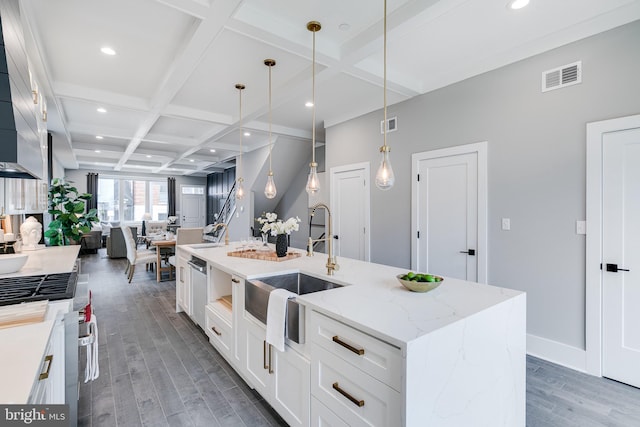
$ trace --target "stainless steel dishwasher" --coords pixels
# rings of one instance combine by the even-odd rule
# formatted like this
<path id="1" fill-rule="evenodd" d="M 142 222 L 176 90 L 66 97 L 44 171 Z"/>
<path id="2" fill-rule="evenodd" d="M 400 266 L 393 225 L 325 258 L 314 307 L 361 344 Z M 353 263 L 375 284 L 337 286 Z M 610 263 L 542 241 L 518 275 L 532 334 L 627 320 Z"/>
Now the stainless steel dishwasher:
<path id="1" fill-rule="evenodd" d="M 207 292 L 207 277 L 206 270 L 207 264 L 205 260 L 192 256 L 190 261 L 188 263 L 191 269 L 191 304 L 193 316 L 193 320 L 204 330 L 206 328 L 205 323 L 205 307 L 208 301 Z"/>

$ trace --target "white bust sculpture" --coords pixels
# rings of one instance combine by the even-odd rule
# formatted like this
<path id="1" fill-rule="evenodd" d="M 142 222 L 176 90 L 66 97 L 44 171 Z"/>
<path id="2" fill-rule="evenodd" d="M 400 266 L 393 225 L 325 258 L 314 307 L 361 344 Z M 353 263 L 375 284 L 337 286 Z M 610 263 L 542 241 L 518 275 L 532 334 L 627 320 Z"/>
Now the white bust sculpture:
<path id="1" fill-rule="evenodd" d="M 23 243 L 23 247 L 28 248 L 36 248 L 42 236 L 42 225 L 32 216 L 28 218 L 24 222 L 20 227 L 20 231 Z"/>

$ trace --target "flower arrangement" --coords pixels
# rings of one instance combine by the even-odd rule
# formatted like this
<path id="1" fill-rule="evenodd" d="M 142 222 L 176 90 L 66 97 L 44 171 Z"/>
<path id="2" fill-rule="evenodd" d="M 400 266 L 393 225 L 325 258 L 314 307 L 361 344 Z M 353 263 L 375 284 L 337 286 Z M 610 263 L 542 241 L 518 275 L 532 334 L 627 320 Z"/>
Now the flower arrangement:
<path id="1" fill-rule="evenodd" d="M 276 213 L 269 212 L 264 214 L 255 220 L 262 225 L 261 230 L 262 233 L 270 233 L 273 237 L 282 234 L 289 234 L 293 231 L 299 231 L 299 222 L 301 221 L 299 217 L 292 217 L 283 222 L 282 220 L 278 218 Z"/>

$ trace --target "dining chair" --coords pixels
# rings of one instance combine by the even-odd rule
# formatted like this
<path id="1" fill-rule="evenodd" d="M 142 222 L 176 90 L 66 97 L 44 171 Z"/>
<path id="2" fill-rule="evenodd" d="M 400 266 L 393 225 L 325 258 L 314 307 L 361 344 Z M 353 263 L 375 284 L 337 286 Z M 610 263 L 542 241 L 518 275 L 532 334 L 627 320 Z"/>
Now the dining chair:
<path id="1" fill-rule="evenodd" d="M 195 228 L 178 228 L 176 231 L 176 246 L 184 244 L 192 244 L 199 243 L 203 242 L 203 227 L 197 227 Z M 176 256 L 175 254 L 169 257 L 168 261 L 174 268 L 176 265 Z"/>
<path id="2" fill-rule="evenodd" d="M 128 273 L 128 282 L 131 283 L 135 270 L 135 266 L 141 264 L 145 264 L 147 272 L 149 268 L 149 264 L 156 262 L 156 255 L 155 251 L 148 250 L 144 249 L 138 250 L 136 242 L 129 227 L 123 225 L 123 234 L 127 251 L 127 256 L 128 264 L 125 273 Z"/>

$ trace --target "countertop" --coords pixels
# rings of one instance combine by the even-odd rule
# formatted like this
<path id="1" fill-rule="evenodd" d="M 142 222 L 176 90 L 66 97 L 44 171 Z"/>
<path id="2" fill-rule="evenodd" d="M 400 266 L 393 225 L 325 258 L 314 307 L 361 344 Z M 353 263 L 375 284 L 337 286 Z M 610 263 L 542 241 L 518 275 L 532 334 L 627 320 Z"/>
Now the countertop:
<path id="1" fill-rule="evenodd" d="M 61 246 L 45 247 L 41 249 L 21 252 L 29 256 L 27 261 L 23 267 L 17 272 L 5 274 L 0 274 L 0 278 L 27 276 L 47 274 L 67 273 L 72 271 L 80 249 L 80 245 L 71 245 L 67 246 Z"/>
<path id="2" fill-rule="evenodd" d="M 486 309 L 520 296 L 525 296 L 523 292 L 446 277 L 439 287 L 427 293 L 417 293 L 409 291 L 398 282 L 395 276 L 408 270 L 384 265 L 338 257 L 339 270 L 332 276 L 327 276 L 325 265 L 327 258 L 326 254 L 318 253 L 308 258 L 301 249 L 289 249 L 303 253 L 301 257 L 281 262 L 265 261 L 228 256 L 227 253 L 239 245 L 232 243 L 228 246 L 195 249 L 185 245 L 178 247 L 211 263 L 214 267 L 246 279 L 291 272 L 300 272 L 339 283 L 345 287 L 300 296 L 296 298 L 299 302 L 372 334 L 404 350 L 410 343 L 446 326 L 474 315 Z"/>
<path id="3" fill-rule="evenodd" d="M 0 404 L 27 404 L 33 386 L 39 375 L 45 351 L 49 342 L 49 338 L 56 321 L 60 321 L 57 314 L 68 311 L 69 301 L 60 301 L 49 304 L 44 321 L 27 325 L 3 329 L 0 329 L 0 342 L 3 350 L 0 354 L 0 378 L 2 378 L 2 385 L 0 389 Z"/>

